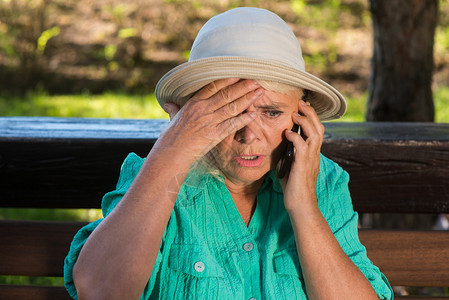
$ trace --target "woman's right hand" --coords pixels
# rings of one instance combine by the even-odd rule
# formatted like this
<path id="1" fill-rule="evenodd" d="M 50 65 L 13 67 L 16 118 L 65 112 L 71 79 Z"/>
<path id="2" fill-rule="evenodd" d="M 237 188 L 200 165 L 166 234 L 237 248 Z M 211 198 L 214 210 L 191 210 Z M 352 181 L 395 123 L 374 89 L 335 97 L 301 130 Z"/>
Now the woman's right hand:
<path id="1" fill-rule="evenodd" d="M 168 148 L 172 151 L 179 151 L 192 163 L 207 153 L 216 145 L 229 135 L 241 129 L 254 120 L 256 114 L 244 112 L 254 101 L 263 95 L 264 90 L 257 83 L 252 80 L 241 80 L 238 78 L 230 78 L 215 81 L 202 88 L 191 98 L 187 102 L 181 109 L 174 103 L 165 103 L 164 110 L 169 114 L 171 121 L 169 126 L 160 137 L 160 143 L 158 147 Z"/>
<path id="2" fill-rule="evenodd" d="M 171 104 L 165 107 L 172 120 L 169 126 L 160 136 L 128 190 L 114 210 L 100 223 L 86 242 L 74 267 L 73 276 L 79 298 L 100 299 L 139 299 L 152 273 L 167 224 L 178 196 L 179 190 L 191 164 L 227 136 L 243 127 L 254 119 L 246 110 L 257 97 L 263 94 L 263 90 L 251 80 L 227 79 L 213 82 L 199 91 L 180 109 Z"/>

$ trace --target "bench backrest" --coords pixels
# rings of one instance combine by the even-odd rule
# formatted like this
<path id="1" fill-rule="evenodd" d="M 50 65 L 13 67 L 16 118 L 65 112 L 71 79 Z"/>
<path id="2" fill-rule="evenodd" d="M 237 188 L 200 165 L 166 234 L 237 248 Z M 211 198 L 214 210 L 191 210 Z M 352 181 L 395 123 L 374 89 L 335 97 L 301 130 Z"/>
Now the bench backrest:
<path id="1" fill-rule="evenodd" d="M 0 119 L 0 207 L 45 208 L 99 208 L 103 194 L 113 189 L 117 180 L 121 163 L 130 151 L 145 157 L 168 122 L 164 120 L 73 119 L 13 117 Z M 449 213 L 449 124 L 387 123 L 326 123 L 326 132 L 322 152 L 345 168 L 351 176 L 350 188 L 355 209 L 361 213 Z M 392 285 L 449 287 L 449 232 L 405 230 L 398 231 L 384 230 L 361 230 L 360 237 L 368 250 L 368 255 L 388 277 Z M 68 222 L 10 221 L 2 220 L 0 224 L 0 235 L 2 239 L 0 246 L 0 275 L 51 276 L 62 276 L 63 261 L 74 234 L 83 224 Z M 10 286 L 0 286 L 0 299 L 56 299 L 67 296 L 62 288 Z"/>

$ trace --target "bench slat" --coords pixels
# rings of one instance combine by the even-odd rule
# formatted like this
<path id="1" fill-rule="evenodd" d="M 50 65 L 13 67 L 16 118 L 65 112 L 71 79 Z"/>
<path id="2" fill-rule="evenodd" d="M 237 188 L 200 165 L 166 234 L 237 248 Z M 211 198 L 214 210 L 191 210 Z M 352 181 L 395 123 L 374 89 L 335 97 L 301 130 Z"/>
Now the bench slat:
<path id="1" fill-rule="evenodd" d="M 449 298 L 449 297 L 439 296 L 394 296 L 394 299 L 411 300 L 448 300 Z"/>
<path id="2" fill-rule="evenodd" d="M 417 286 L 449 286 L 449 232 L 439 231 L 398 231 L 376 230 L 360 230 L 360 239 L 367 249 L 369 258 L 384 272 L 392 285 Z M 2 220 L 0 224 L 0 235 L 2 239 L 0 246 L 0 255 L 4 262 L 0 266 L 0 274 L 7 275 L 50 276 L 63 276 L 63 261 L 68 251 L 70 243 L 74 235 L 85 223 L 71 222 L 8 221 Z"/>
<path id="3" fill-rule="evenodd" d="M 57 287 L 35 286 L 24 286 L 4 285 L 0 285 L 0 299 L 28 300 L 32 299 L 35 300 L 46 300 L 53 299 L 64 300 L 68 300 L 72 299 L 67 292 L 64 287 Z"/>
<path id="4" fill-rule="evenodd" d="M 64 259 L 69 250 L 70 244 L 75 234 L 85 223 L 70 222 L 30 221 L 16 221 L 0 220 L 0 235 L 1 239 L 0 248 L 0 255 L 1 259 L 0 268 L 0 275 L 48 276 L 63 277 L 63 269 Z"/>
<path id="5" fill-rule="evenodd" d="M 0 285 L 0 299 L 28 300 L 30 299 L 37 300 L 44 300 L 53 299 L 64 300 L 68 300 L 72 299 L 68 294 L 64 287 L 50 287 L 28 286 L 1 285 Z M 448 300 L 449 297 L 442 297 L 420 296 L 395 296 L 395 299 L 412 300 Z"/>
<path id="6" fill-rule="evenodd" d="M 449 286 L 449 242 L 449 232 L 445 231 L 400 231 L 378 230 L 360 230 L 360 239 L 367 249 L 368 256 L 381 270 L 387 277 L 392 285 L 405 286 L 426 286 L 445 287 Z"/>
<path id="7" fill-rule="evenodd" d="M 142 156 L 146 155 L 167 123 L 166 120 L 67 119 L 59 118 L 17 118 L 0 118 L 0 173 L 1 207 L 95 208 L 99 208 L 103 194 L 113 189 L 117 180 L 121 163 L 129 152 L 135 152 Z M 324 154 L 333 159 L 351 174 L 350 186 L 355 209 L 360 212 L 430 213 L 449 213 L 449 124 L 385 123 L 326 123 L 326 134 L 322 150 Z"/>

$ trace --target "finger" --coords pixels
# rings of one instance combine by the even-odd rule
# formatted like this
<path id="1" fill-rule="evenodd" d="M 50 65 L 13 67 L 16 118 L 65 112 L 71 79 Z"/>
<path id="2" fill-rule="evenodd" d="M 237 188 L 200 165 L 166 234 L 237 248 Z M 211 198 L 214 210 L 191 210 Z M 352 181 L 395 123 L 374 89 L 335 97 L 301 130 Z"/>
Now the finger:
<path id="1" fill-rule="evenodd" d="M 305 140 L 297 133 L 291 130 L 286 130 L 285 132 L 285 136 L 288 141 L 293 143 L 293 144 L 297 151 L 301 152 L 299 153 L 304 153 L 307 147 L 307 144 Z"/>
<path id="2" fill-rule="evenodd" d="M 297 113 L 294 113 L 292 117 L 294 123 L 299 125 L 301 132 L 305 137 L 306 140 L 310 138 L 315 136 L 320 137 L 324 135 L 324 127 L 322 123 L 321 122 L 317 123 L 316 123 L 309 117 L 304 116 Z"/>
<path id="3" fill-rule="evenodd" d="M 318 131 L 323 133 L 324 135 L 324 127 L 321 122 L 316 112 L 309 102 L 305 102 L 301 99 L 298 103 L 298 111 L 303 115 L 307 117 L 313 124 Z"/>
<path id="4" fill-rule="evenodd" d="M 208 84 L 199 90 L 193 97 L 197 98 L 198 99 L 208 99 L 217 94 L 220 90 L 237 82 L 241 79 L 239 78 L 224 78 L 226 79 L 222 79 L 214 81 Z"/>
<path id="5" fill-rule="evenodd" d="M 225 80 L 218 80 L 211 83 L 199 91 L 192 99 L 203 100 L 208 100 L 209 109 L 212 111 L 216 111 L 223 106 L 260 87 L 254 80 L 240 80 L 235 83 L 235 78 L 231 80 L 227 79 Z"/>
<path id="6" fill-rule="evenodd" d="M 320 149 L 323 139 L 324 131 L 324 127 L 321 123 L 317 125 L 308 117 L 304 116 L 294 113 L 292 117 L 294 123 L 299 125 L 301 129 L 302 136 L 298 135 L 301 139 L 315 148 Z"/>
<path id="7" fill-rule="evenodd" d="M 165 103 L 163 107 L 164 111 L 169 114 L 170 119 L 171 121 L 178 112 L 179 112 L 180 108 L 177 104 L 173 103 Z"/>
<path id="8" fill-rule="evenodd" d="M 221 140 L 243 128 L 255 120 L 257 116 L 257 112 L 247 112 L 226 120 L 219 125 L 219 136 L 220 140 Z"/>
<path id="9" fill-rule="evenodd" d="M 254 91 L 260 87 L 255 81 L 251 80 L 242 80 L 232 85 L 230 85 L 222 89 L 214 96 L 215 100 L 213 103 L 215 110 L 217 110 L 226 105 L 236 100 L 253 91 Z"/>
<path id="10" fill-rule="evenodd" d="M 227 104 L 216 111 L 218 118 L 217 122 L 221 122 L 225 120 L 236 116 L 247 110 L 249 106 L 264 95 L 264 89 L 259 88 L 255 90 L 248 93 L 244 95 L 238 99 Z"/>

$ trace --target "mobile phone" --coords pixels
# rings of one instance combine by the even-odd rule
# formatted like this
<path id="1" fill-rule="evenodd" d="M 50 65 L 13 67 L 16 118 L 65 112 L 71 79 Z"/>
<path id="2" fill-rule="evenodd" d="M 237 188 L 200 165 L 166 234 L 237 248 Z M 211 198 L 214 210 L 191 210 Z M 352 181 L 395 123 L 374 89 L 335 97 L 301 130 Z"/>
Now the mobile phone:
<path id="1" fill-rule="evenodd" d="M 281 157 L 280 166 L 278 172 L 278 177 L 282 179 L 283 178 L 290 172 L 291 167 L 294 157 L 295 149 L 292 142 L 288 142 L 288 144 L 286 148 L 286 151 L 283 157 Z M 300 125 L 294 124 L 293 128 L 292 126 L 292 131 L 296 132 L 300 134 L 301 134 L 301 130 L 299 126 Z"/>

